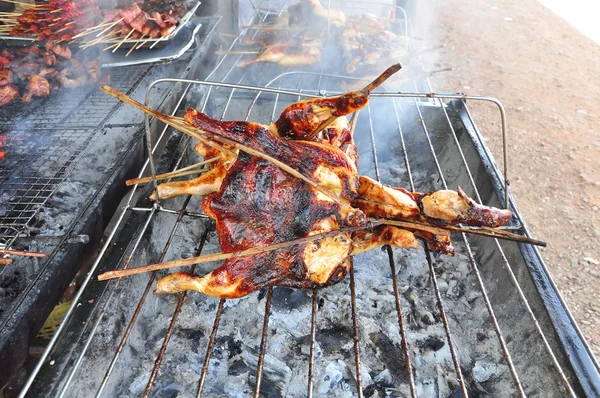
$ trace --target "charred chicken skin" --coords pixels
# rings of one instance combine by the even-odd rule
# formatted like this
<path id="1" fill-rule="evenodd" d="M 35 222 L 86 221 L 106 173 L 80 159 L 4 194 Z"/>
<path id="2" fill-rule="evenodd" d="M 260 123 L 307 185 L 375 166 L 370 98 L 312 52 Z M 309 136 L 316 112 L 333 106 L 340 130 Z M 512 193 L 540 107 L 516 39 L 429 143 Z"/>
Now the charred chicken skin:
<path id="1" fill-rule="evenodd" d="M 462 192 L 444 191 L 422 194 L 383 185 L 369 178 L 358 175 L 356 149 L 346 116 L 368 104 L 369 89 L 331 98 L 302 101 L 286 108 L 276 122 L 269 126 L 243 121 L 220 121 L 189 108 L 184 117 L 185 121 L 200 131 L 222 137 L 261 152 L 288 165 L 337 196 L 336 201 L 305 181 L 294 176 L 270 161 L 241 151 L 234 158 L 229 154 L 223 156 L 210 172 L 190 182 L 162 184 L 157 195 L 163 196 L 165 186 L 169 187 L 169 194 L 198 193 L 206 196 L 200 201 L 204 212 L 215 221 L 222 252 L 231 253 L 259 246 L 276 244 L 351 227 L 366 227 L 358 231 L 346 232 L 307 243 L 242 257 L 233 257 L 203 277 L 178 272 L 159 279 L 155 293 L 174 293 L 186 290 L 195 290 L 220 299 L 241 297 L 267 286 L 284 286 L 298 288 L 310 288 L 330 285 L 339 282 L 349 270 L 352 256 L 384 244 L 405 248 L 417 248 L 421 237 L 430 249 L 452 255 L 454 251 L 447 230 L 437 234 L 420 231 L 412 231 L 388 225 L 370 229 L 368 217 L 424 221 L 434 225 L 462 223 L 472 225 L 496 227 L 508 221 L 513 215 L 508 211 L 478 205 Z M 219 151 L 199 144 L 195 150 L 213 157 Z"/>

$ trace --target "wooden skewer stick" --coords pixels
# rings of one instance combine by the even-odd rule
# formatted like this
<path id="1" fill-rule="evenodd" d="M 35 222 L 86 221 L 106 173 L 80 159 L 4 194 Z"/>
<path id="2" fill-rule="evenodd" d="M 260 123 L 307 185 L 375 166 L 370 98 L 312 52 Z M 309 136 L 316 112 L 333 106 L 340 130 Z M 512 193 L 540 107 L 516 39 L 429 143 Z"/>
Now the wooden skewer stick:
<path id="1" fill-rule="evenodd" d="M 151 40 L 153 39 L 150 37 L 149 37 L 146 39 L 141 43 L 137 46 L 136 50 L 139 50 L 140 49 Z"/>
<path id="2" fill-rule="evenodd" d="M 8 265 L 12 264 L 13 260 L 14 259 L 8 258 L 0 258 L 0 265 Z"/>
<path id="3" fill-rule="evenodd" d="M 84 30 L 78 34 L 72 37 L 74 39 L 88 35 L 94 33 L 102 28 L 107 26 L 107 24 L 101 24 L 96 26 L 88 28 Z"/>
<path id="4" fill-rule="evenodd" d="M 24 8 L 32 8 L 36 7 L 35 4 L 28 3 L 16 1 L 14 0 L 3 0 L 1 1 L 17 4 L 23 7 Z"/>
<path id="5" fill-rule="evenodd" d="M 116 43 L 111 45 L 103 49 L 103 51 L 106 51 L 112 49 L 121 43 Z"/>
<path id="6" fill-rule="evenodd" d="M 120 31 L 116 31 L 96 39 L 86 42 L 79 47 L 81 48 L 87 48 L 99 43 L 115 38 L 120 34 Z M 112 48 L 112 46 L 107 48 Z"/>
<path id="7" fill-rule="evenodd" d="M 152 109 L 134 100 L 123 93 L 109 86 L 103 86 L 103 91 L 137 108 L 159 120 L 213 147 L 215 142 L 230 145 L 239 150 L 268 161 L 274 164 L 295 177 L 304 181 L 339 205 L 344 209 L 350 206 L 348 202 L 343 200 L 330 190 L 322 186 L 286 164 L 268 155 L 222 136 L 198 129 L 186 123 L 179 122 L 167 115 Z M 218 149 L 235 157 L 234 153 L 222 147 Z"/>
<path id="8" fill-rule="evenodd" d="M 464 227 L 447 225 L 433 227 L 429 226 L 431 228 L 461 232 L 496 238 L 530 244 L 538 246 L 546 247 L 547 243 L 539 240 L 520 235 L 502 229 L 483 227 L 478 228 L 476 227 Z M 422 230 L 435 233 L 437 232 L 427 231 L 428 224 L 412 221 L 385 220 L 385 224 L 395 226 L 412 229 Z"/>
<path id="9" fill-rule="evenodd" d="M 70 29 L 72 27 L 68 26 L 68 25 L 72 24 L 70 23 L 66 25 L 65 26 L 65 27 L 55 32 L 55 33 L 59 33 L 66 30 Z"/>
<path id="10" fill-rule="evenodd" d="M 136 47 L 140 44 L 141 40 L 146 36 L 144 35 L 142 35 L 138 40 L 137 42 L 133 44 L 129 51 L 127 52 L 125 56 L 127 57 L 132 51 L 136 49 Z"/>
<path id="11" fill-rule="evenodd" d="M 62 8 L 61 8 L 54 10 L 50 11 L 50 13 L 57 13 L 62 11 Z"/>
<path id="12" fill-rule="evenodd" d="M 113 53 L 118 50 L 121 45 L 132 35 L 135 30 L 136 29 L 132 28 L 125 38 L 120 42 L 118 44 L 112 51 L 112 53 Z"/>
<path id="13" fill-rule="evenodd" d="M 195 164 L 170 172 L 162 174 L 156 176 L 156 180 L 160 180 L 165 179 L 172 177 L 178 177 L 182 172 L 186 172 L 214 162 L 223 158 L 221 156 L 217 156 Z M 144 177 L 131 179 L 126 181 L 126 185 L 129 186 L 145 183 L 153 181 L 152 176 L 147 176 L 149 177 Z M 209 170 L 205 169 L 207 171 Z"/>
<path id="14" fill-rule="evenodd" d="M 157 38 L 157 40 L 152 44 L 153 45 L 149 48 L 152 49 L 160 42 L 162 38 Z"/>
<path id="15" fill-rule="evenodd" d="M 17 250 L 4 249 L 0 249 L 0 255 L 5 254 L 7 254 L 15 256 L 38 257 L 44 257 L 48 255 L 48 253 L 44 252 L 36 252 Z"/>
<path id="16" fill-rule="evenodd" d="M 120 19 L 112 23 L 97 35 L 96 37 L 98 37 L 100 36 L 111 29 L 113 27 L 119 23 L 124 19 L 122 18 L 120 18 Z"/>
<path id="17" fill-rule="evenodd" d="M 415 230 L 420 230 L 439 234 L 440 230 L 447 229 L 471 233 L 477 233 L 483 235 L 508 239 L 509 236 L 523 242 L 535 244 L 545 243 L 519 235 L 505 232 L 507 231 L 493 229 L 494 234 L 502 231 L 503 236 L 489 234 L 489 229 L 483 230 L 477 230 L 452 226 L 435 227 L 425 224 L 414 222 L 381 219 L 377 220 L 372 220 L 364 226 L 356 227 L 351 227 L 280 243 L 271 245 L 258 246 L 238 252 L 228 253 L 215 253 L 184 259 L 155 264 L 123 270 L 109 271 L 98 276 L 98 280 L 102 281 L 127 276 L 148 272 L 169 268 L 185 266 L 202 263 L 224 260 L 237 257 L 243 257 L 299 245 L 345 233 L 349 233 L 364 229 L 368 229 L 382 225 L 391 225 L 403 227 Z"/>
<path id="18" fill-rule="evenodd" d="M 101 281 L 148 272 L 169 268 L 223 260 L 238 257 L 242 257 L 272 251 L 303 244 L 345 233 L 349 233 L 360 230 L 375 227 L 384 223 L 381 221 L 376 221 L 365 226 L 355 227 L 351 227 L 289 241 L 271 245 L 258 246 L 238 252 L 226 253 L 216 253 L 203 255 L 186 259 L 178 260 L 138 267 L 120 270 L 106 272 L 98 276 L 98 280 Z"/>

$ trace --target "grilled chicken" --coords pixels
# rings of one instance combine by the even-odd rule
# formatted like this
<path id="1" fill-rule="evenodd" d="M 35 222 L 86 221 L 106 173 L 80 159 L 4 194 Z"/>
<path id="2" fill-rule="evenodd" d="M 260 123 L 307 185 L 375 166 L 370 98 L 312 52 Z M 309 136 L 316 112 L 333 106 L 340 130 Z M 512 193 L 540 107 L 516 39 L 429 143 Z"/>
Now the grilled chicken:
<path id="1" fill-rule="evenodd" d="M 289 37 L 281 37 L 278 41 L 265 46 L 265 50 L 255 58 L 239 61 L 238 66 L 243 67 L 256 63 L 274 63 L 284 67 L 299 66 L 308 66 L 316 64 L 320 59 L 323 46 L 323 42 L 322 38 L 290 35 Z"/>
<path id="2" fill-rule="evenodd" d="M 293 104 L 284 110 L 276 122 L 268 126 L 246 121 L 219 121 L 191 108 L 187 110 L 183 120 L 200 131 L 241 144 L 287 165 L 313 182 L 315 186 L 289 173 L 270 161 L 243 151 L 223 156 L 208 173 L 179 187 L 187 193 L 206 195 L 200 202 L 204 212 L 215 221 L 222 252 L 233 253 L 260 246 L 276 244 L 351 227 L 362 228 L 354 232 L 343 232 L 315 241 L 242 257 L 233 257 L 203 277 L 178 272 L 159 279 L 155 293 L 174 293 L 186 290 L 194 290 L 219 298 L 241 297 L 267 286 L 284 286 L 298 288 L 310 288 L 324 286 L 339 282 L 349 270 L 352 256 L 383 244 L 406 248 L 417 248 L 421 237 L 430 249 L 452 255 L 454 251 L 448 231 L 431 232 L 413 231 L 392 226 L 369 227 L 368 216 L 405 220 L 427 220 L 433 225 L 463 223 L 474 225 L 497 226 L 511 219 L 511 212 L 478 205 L 462 192 L 444 191 L 421 194 L 383 185 L 369 178 L 358 176 L 356 148 L 345 116 L 367 105 L 371 90 L 396 71 L 396 66 L 361 91 L 330 98 L 318 98 Z M 218 156 L 218 149 L 198 144 L 195 151 L 213 157 Z M 175 185 L 163 185 L 175 190 Z"/>

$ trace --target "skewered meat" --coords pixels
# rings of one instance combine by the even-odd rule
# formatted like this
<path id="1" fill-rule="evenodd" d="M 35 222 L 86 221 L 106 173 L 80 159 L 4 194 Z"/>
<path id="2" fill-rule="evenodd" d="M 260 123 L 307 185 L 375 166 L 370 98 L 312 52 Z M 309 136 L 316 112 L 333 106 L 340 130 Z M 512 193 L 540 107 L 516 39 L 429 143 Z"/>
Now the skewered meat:
<path id="1" fill-rule="evenodd" d="M 82 57 L 83 63 L 71 58 L 71 53 L 68 47 L 48 42 L 43 50 L 35 45 L 24 48 L 3 49 L 0 53 L 0 57 L 7 62 L 4 67 L 0 67 L 0 86 L 10 84 L 23 94 L 23 103 L 28 103 L 35 97 L 43 97 L 49 95 L 50 91 L 57 91 L 60 87 L 71 88 L 80 87 L 86 84 L 95 83 L 104 78 L 100 70 L 100 63 L 94 59 L 89 60 L 84 53 Z M 0 101 L 0 106 L 6 103 L 14 94 L 14 88 L 3 89 L 7 96 L 7 100 Z"/>
<path id="2" fill-rule="evenodd" d="M 380 207 L 398 208 L 397 219 L 425 219 L 435 224 L 464 222 L 470 225 L 496 226 L 508 220 L 511 212 L 477 205 L 462 192 L 440 191 L 428 194 L 414 194 L 399 188 L 387 187 L 367 178 L 358 176 L 355 159 L 348 155 L 356 153 L 351 133 L 345 132 L 347 121 L 325 126 L 332 119 L 338 119 L 365 106 L 368 102 L 370 90 L 383 81 L 385 77 L 360 92 L 351 92 L 338 97 L 309 100 L 288 107 L 277 122 L 269 126 L 249 122 L 216 120 L 194 109 L 188 109 L 184 117 L 186 122 L 201 131 L 239 143 L 284 163 L 335 195 L 337 200 L 265 159 L 245 152 L 239 152 L 234 162 L 227 168 L 223 182 L 203 187 L 205 196 L 201 205 L 206 214 L 215 220 L 222 250 L 227 254 L 258 246 L 270 245 L 337 230 L 350 226 L 369 227 L 365 214 L 379 216 Z M 158 280 L 156 293 L 172 293 L 184 290 L 196 290 L 215 297 L 226 298 L 240 297 L 263 287 L 276 285 L 299 288 L 326 286 L 340 281 L 351 267 L 351 256 L 383 244 L 414 248 L 418 245 L 417 236 L 425 238 L 427 245 L 444 253 L 453 254 L 449 232 L 443 231 L 440 235 L 421 231 L 415 232 L 391 226 L 383 226 L 369 231 L 345 232 L 313 242 L 227 260 L 219 267 L 202 278 L 179 272 Z M 360 202 L 373 205 L 360 209 Z"/>
<path id="3" fill-rule="evenodd" d="M 3 106 L 12 102 L 20 96 L 18 88 L 12 84 L 6 84 L 0 87 L 0 106 Z"/>
<path id="4" fill-rule="evenodd" d="M 146 12 L 142 11 L 128 24 L 132 27 L 132 28 L 141 33 L 143 30 L 144 25 L 145 25 L 148 20 L 149 16 Z"/>
<path id="5" fill-rule="evenodd" d="M 284 38 L 279 42 L 268 45 L 264 51 L 255 58 L 244 60 L 238 63 L 238 66 L 243 67 L 256 63 L 266 62 L 271 63 L 275 63 L 281 66 L 308 66 L 316 64 L 320 59 L 323 46 L 323 39 L 316 37 L 290 36 L 288 39 Z"/>
<path id="6" fill-rule="evenodd" d="M 137 3 L 134 3 L 128 8 L 120 12 L 120 15 L 124 22 L 129 25 L 133 22 L 138 15 L 143 12 L 142 10 Z"/>

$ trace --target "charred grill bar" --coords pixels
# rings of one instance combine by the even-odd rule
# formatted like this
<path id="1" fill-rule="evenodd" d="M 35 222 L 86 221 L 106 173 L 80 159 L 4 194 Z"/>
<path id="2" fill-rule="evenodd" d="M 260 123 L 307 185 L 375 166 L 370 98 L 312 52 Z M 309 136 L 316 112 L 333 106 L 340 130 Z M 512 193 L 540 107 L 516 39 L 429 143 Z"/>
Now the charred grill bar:
<path id="1" fill-rule="evenodd" d="M 198 208 L 198 199 L 190 196 L 152 202 L 147 200 L 153 184 L 135 186 L 126 197 L 125 209 L 110 233 L 66 318 L 27 383 L 23 395 L 92 396 L 171 394 L 194 395 L 306 395 L 341 394 L 349 390 L 356 396 L 372 396 L 375 391 L 414 396 L 460 394 L 467 396 L 484 383 L 488 392 L 523 396 L 542 391 L 545 396 L 597 395 L 600 381 L 596 364 L 551 281 L 536 249 L 525 245 L 463 234 L 455 236 L 458 258 L 451 259 L 421 250 L 417 252 L 386 248 L 385 252 L 357 256 L 347 281 L 322 290 L 300 291 L 272 287 L 239 300 L 218 300 L 194 293 L 177 297 L 148 295 L 161 272 L 98 284 L 95 279 L 100 272 L 218 251 L 213 225 Z M 425 191 L 461 185 L 478 202 L 502 207 L 506 199 L 518 222 L 509 228 L 529 234 L 499 170 L 467 111 L 466 102 L 491 101 L 499 106 L 504 134 L 505 122 L 502 105 L 494 98 L 446 94 L 424 94 L 428 87 L 411 83 L 402 90 L 418 93 L 375 93 L 369 106 L 360 113 L 356 136 L 362 173 L 387 184 Z M 154 92 L 174 85 L 183 89 L 171 102 L 160 105 L 162 112 L 179 115 L 189 105 L 220 119 L 272 122 L 286 105 L 298 99 L 335 94 L 343 77 L 315 71 L 281 72 L 275 65 L 241 70 L 235 66 L 244 55 L 225 55 L 205 81 L 161 78 L 149 86 L 145 99 L 154 98 Z M 190 148 L 191 140 L 155 121 L 146 120 L 148 134 L 144 142 L 153 150 L 138 175 L 164 173 L 197 162 Z M 218 264 L 191 267 L 190 272 L 206 273 Z M 269 11 L 260 14 L 260 22 L 277 13 Z M 162 140 L 166 150 L 158 152 Z"/>

